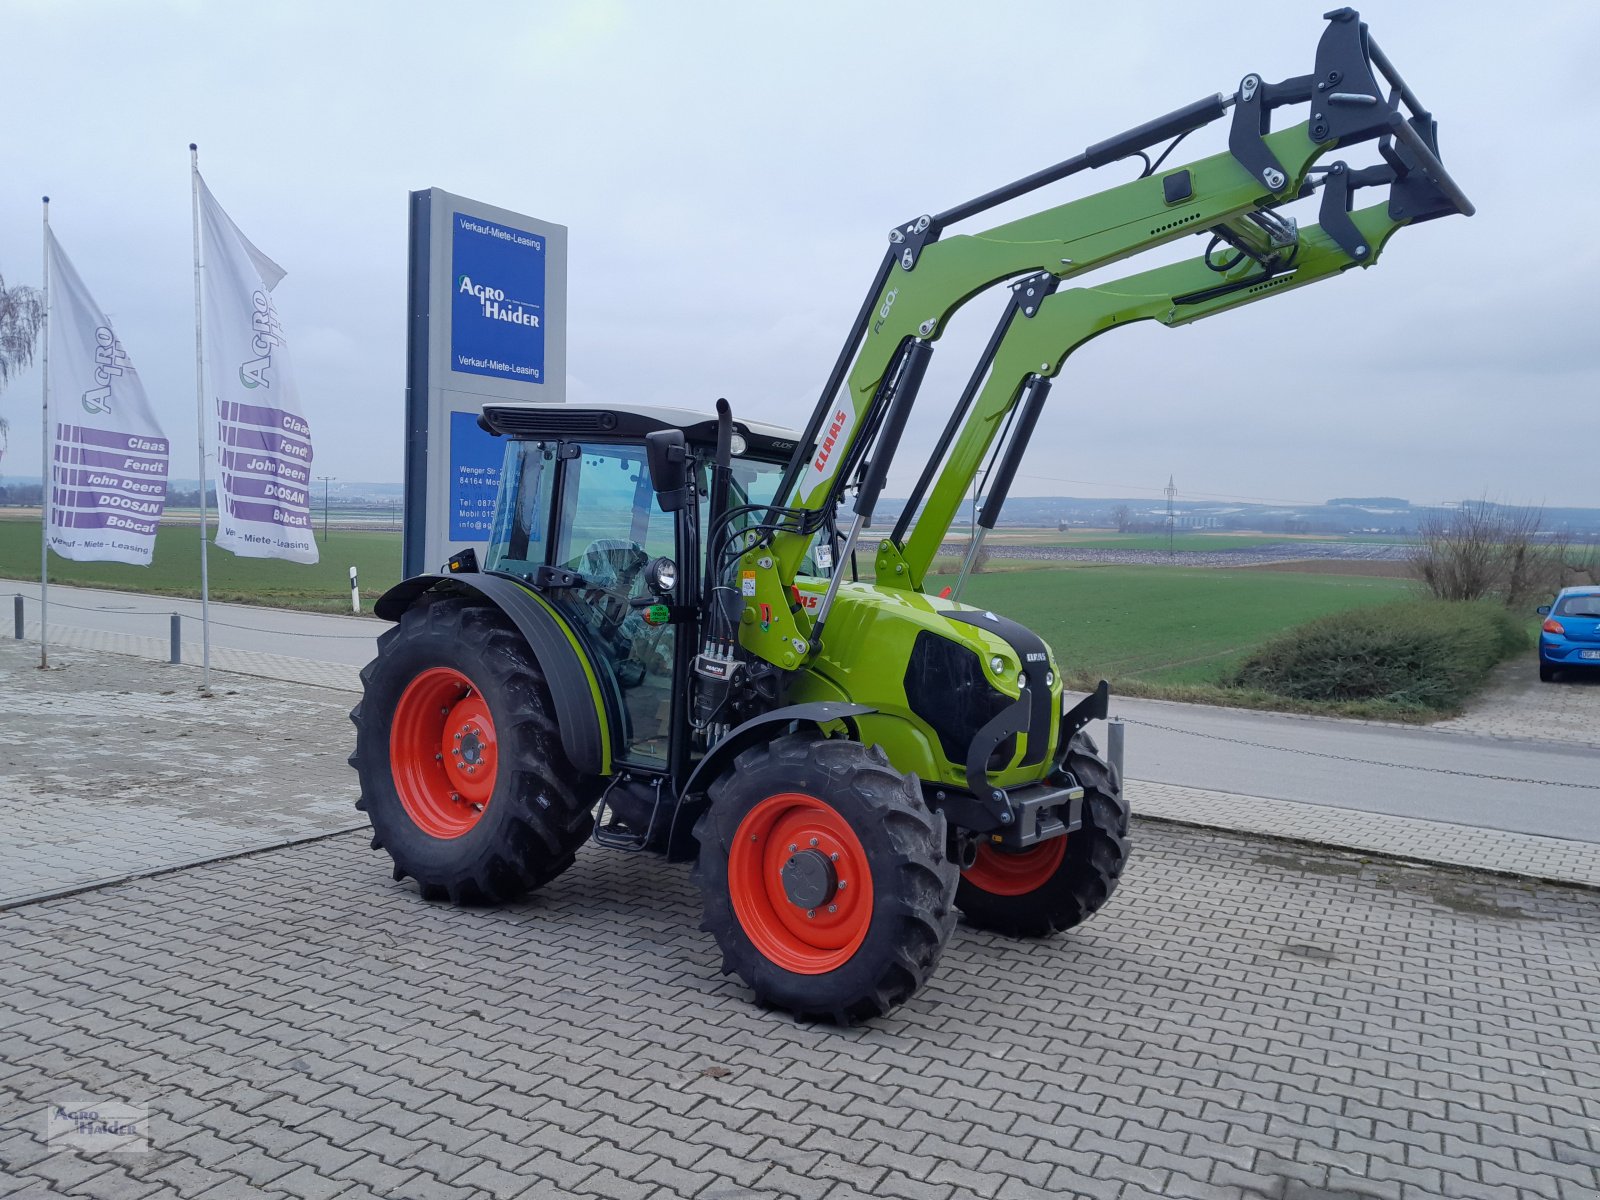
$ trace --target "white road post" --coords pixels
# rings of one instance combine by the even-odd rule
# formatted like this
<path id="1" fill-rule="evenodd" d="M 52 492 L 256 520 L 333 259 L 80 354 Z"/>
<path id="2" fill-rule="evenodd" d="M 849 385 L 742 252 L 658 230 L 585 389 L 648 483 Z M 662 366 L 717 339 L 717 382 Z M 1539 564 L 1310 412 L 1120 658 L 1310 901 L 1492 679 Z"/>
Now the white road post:
<path id="1" fill-rule="evenodd" d="M 349 573 L 351 592 L 352 611 L 356 614 L 361 613 L 357 568 L 353 564 L 349 569 Z"/>

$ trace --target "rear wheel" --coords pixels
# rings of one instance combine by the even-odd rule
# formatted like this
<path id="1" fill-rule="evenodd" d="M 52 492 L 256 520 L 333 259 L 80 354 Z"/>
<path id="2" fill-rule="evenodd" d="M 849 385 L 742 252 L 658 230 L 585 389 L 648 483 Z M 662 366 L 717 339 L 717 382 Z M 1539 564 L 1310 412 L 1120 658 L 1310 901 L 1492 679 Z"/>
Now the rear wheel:
<path id="1" fill-rule="evenodd" d="M 1557 672 L 1556 668 L 1541 659 L 1539 663 L 1539 679 L 1543 682 L 1551 682 L 1555 680 Z"/>
<path id="2" fill-rule="evenodd" d="M 1063 837 L 1054 838 L 1017 853 L 986 845 L 980 846 L 975 863 L 963 872 L 955 903 L 969 922 L 978 927 L 1011 936 L 1042 937 L 1077 926 L 1105 905 L 1116 888 L 1131 849 L 1128 832 L 1129 810 L 1121 794 L 1120 781 L 1084 733 L 1073 737 L 1066 765 L 1085 790 L 1081 828 Z"/>
<path id="3" fill-rule="evenodd" d="M 373 846 L 391 854 L 395 878 L 415 877 L 424 898 L 476 905 L 514 899 L 554 878 L 570 865 L 592 828 L 593 781 L 577 778 L 561 747 L 549 686 L 522 637 L 497 607 L 453 597 L 413 607 L 380 639 L 378 657 L 362 671 L 364 696 L 350 716 L 357 727 L 356 753 L 349 759 L 361 778 L 359 809 L 366 812 L 374 828 Z"/>
<path id="4" fill-rule="evenodd" d="M 930 975 L 953 929 L 957 869 L 945 859 L 945 820 L 925 806 L 914 780 L 894 770 L 880 748 L 798 732 L 744 752 L 710 788 L 710 806 L 695 829 L 701 848 L 694 875 L 705 903 L 702 928 L 714 935 L 723 953 L 723 973 L 737 973 L 763 1003 L 802 1016 L 850 1024 L 887 1013 L 915 993 Z"/>

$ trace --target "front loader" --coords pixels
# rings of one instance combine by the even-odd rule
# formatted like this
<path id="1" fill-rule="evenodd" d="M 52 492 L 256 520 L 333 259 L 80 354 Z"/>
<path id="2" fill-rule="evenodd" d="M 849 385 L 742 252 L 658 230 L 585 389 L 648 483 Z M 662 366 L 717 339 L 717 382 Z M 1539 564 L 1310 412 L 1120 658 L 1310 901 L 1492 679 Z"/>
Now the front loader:
<path id="1" fill-rule="evenodd" d="M 736 419 L 724 400 L 713 415 L 638 406 L 486 404 L 480 424 L 507 441 L 493 532 L 483 563 L 469 551 L 389 591 L 376 608 L 389 621 L 354 714 L 361 800 L 398 879 L 415 878 L 423 897 L 472 904 L 512 900 L 567 870 L 584 842 L 693 862 L 707 930 L 760 1003 L 845 1024 L 884 1014 L 915 993 L 932 972 L 960 913 L 976 927 L 1034 938 L 1073 928 L 1108 902 L 1128 861 L 1128 811 L 1119 780 L 1083 730 L 1107 711 L 1107 686 L 1069 703 L 1055 651 L 1022 625 L 959 600 L 980 541 L 997 520 L 1052 384 L 1073 349 L 1138 319 L 1179 326 L 1373 264 L 1399 227 L 1473 208 L 1439 160 L 1434 122 L 1350 9 L 1330 13 L 1311 73 L 1275 83 L 1248 74 L 1232 96 L 1210 96 L 957 208 L 899 225 L 803 432 Z M 965 301 L 999 283 L 1012 288 L 1002 316 L 890 532 L 863 544 L 937 340 Z M 1136 178 L 983 232 L 945 237 L 948 227 L 1071 175 L 1134 158 L 1144 165 Z M 979 476 L 986 482 L 962 575 L 944 596 L 925 591 L 933 558 Z M 1194 233 L 1211 239 L 1201 256 L 1080 287 L 1062 282 Z M 1181 166 L 1162 166 L 1186 135 L 1227 117 L 1228 150 Z M 1316 195 L 1320 224 L 1302 230 L 1284 207 Z M 1305 121 L 1274 131 L 1273 111 L 1304 105 Z M 1341 156 L 1369 142 L 1376 161 L 1354 166 Z M 1383 202 L 1357 209 L 1361 189 L 1381 189 Z"/>

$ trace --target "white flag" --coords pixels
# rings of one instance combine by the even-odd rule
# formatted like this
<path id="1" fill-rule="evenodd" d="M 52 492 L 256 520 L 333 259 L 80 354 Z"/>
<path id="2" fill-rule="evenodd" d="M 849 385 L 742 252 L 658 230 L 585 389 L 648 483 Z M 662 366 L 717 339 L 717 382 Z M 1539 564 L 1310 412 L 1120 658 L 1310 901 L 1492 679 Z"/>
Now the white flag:
<path id="1" fill-rule="evenodd" d="M 59 556 L 80 561 L 113 561 L 148 566 L 166 497 L 169 451 L 137 373 L 106 316 L 96 304 L 51 232 L 47 230 L 49 305 L 47 344 L 52 454 L 47 523 L 48 544 Z"/>
<path id="2" fill-rule="evenodd" d="M 216 457 L 219 516 L 216 544 L 240 556 L 284 558 L 307 564 L 319 561 L 310 514 L 312 441 L 294 383 L 288 344 L 270 293 L 286 273 L 252 245 L 216 202 L 203 181 L 199 179 L 203 274 L 205 364 L 217 421 Z"/>

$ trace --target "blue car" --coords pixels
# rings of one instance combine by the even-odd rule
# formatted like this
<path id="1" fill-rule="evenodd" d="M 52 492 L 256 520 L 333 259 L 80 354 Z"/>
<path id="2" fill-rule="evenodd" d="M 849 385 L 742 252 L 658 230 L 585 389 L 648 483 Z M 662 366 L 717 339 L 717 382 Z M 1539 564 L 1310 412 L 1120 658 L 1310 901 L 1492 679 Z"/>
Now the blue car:
<path id="1" fill-rule="evenodd" d="M 1568 587 L 1560 591 L 1552 604 L 1538 608 L 1537 612 L 1545 617 L 1539 642 L 1539 676 L 1542 681 L 1551 682 L 1559 670 L 1578 667 L 1600 668 L 1600 586 Z"/>

